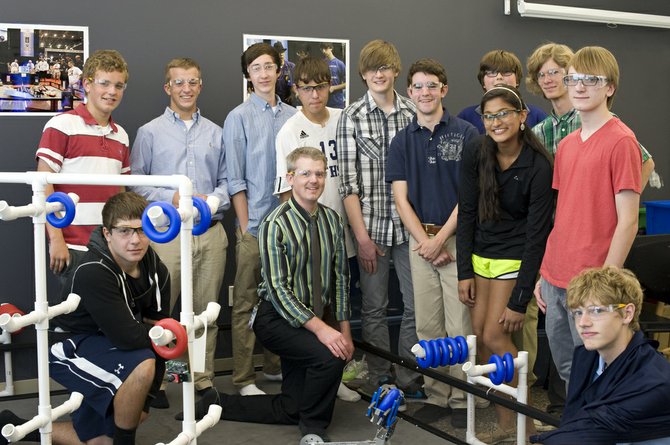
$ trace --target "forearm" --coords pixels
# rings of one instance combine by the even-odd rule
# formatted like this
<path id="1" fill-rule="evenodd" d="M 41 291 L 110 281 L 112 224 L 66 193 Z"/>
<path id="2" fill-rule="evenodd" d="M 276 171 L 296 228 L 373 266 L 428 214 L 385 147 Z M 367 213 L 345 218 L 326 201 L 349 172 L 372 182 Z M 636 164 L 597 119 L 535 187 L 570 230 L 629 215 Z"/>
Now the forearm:
<path id="1" fill-rule="evenodd" d="M 617 217 L 617 223 L 604 264 L 605 265 L 612 265 L 623 268 L 623 264 L 629 252 L 637 232 L 639 207 L 639 194 L 631 190 L 623 190 L 616 195 L 615 198 Z"/>
<path id="2" fill-rule="evenodd" d="M 246 191 L 241 191 L 232 196 L 232 202 L 234 210 L 239 222 L 240 229 L 242 233 L 246 232 L 248 224 L 248 204 L 247 200 Z"/>
<path id="3" fill-rule="evenodd" d="M 641 190 L 643 191 L 647 184 L 651 175 L 655 168 L 655 164 L 652 158 L 650 158 L 642 164 L 641 177 Z"/>
<path id="4" fill-rule="evenodd" d="M 360 203 L 358 195 L 349 195 L 343 200 L 349 224 L 357 241 L 368 239 L 369 235 L 363 219 Z"/>

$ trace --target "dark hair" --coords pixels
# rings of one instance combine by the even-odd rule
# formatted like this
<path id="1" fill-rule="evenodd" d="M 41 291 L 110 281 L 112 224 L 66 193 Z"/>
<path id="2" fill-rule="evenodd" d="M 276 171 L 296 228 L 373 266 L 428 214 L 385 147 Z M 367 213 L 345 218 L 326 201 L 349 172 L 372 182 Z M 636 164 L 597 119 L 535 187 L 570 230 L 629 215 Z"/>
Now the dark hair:
<path id="1" fill-rule="evenodd" d="M 478 168 L 478 183 L 479 187 L 478 212 L 480 221 L 495 221 L 500 219 L 499 185 L 496 178 L 497 154 L 498 148 L 497 143 L 487 134 L 480 148 Z M 512 86 L 503 84 L 497 84 L 483 95 L 479 109 L 484 110 L 486 103 L 495 98 L 500 98 L 517 110 L 525 110 L 526 106 L 518 89 Z M 543 145 L 528 126 L 524 125 L 524 128 L 519 131 L 519 141 L 522 147 L 527 146 L 540 154 L 552 163 L 551 158 Z"/>
<path id="2" fill-rule="evenodd" d="M 241 64 L 243 75 L 248 79 L 250 78 L 248 70 L 248 66 L 255 60 L 265 54 L 269 55 L 277 66 L 277 73 L 280 69 L 280 58 L 279 54 L 275 48 L 266 42 L 259 42 L 248 47 L 241 55 Z"/>
<path id="3" fill-rule="evenodd" d="M 408 86 L 411 86 L 414 74 L 419 73 L 423 73 L 435 75 L 442 84 L 447 85 L 447 76 L 445 68 L 435 59 L 425 58 L 417 61 L 412 64 L 409 69 L 407 78 Z"/>
<path id="4" fill-rule="evenodd" d="M 124 220 L 141 219 L 144 211 L 148 204 L 148 201 L 140 195 L 134 192 L 121 192 L 109 198 L 104 205 L 102 212 L 102 216 L 103 226 L 109 230 L 120 220 Z"/>
<path id="5" fill-rule="evenodd" d="M 327 62 L 322 58 L 317 58 L 310 56 L 297 60 L 294 70 L 294 84 L 300 81 L 306 84 L 312 81 L 319 83 L 327 82 L 330 83 L 331 79 L 331 72 Z"/>
<path id="6" fill-rule="evenodd" d="M 479 71 L 477 77 L 482 87 L 484 87 L 484 79 L 486 71 L 494 71 L 503 72 L 507 71 L 514 72 L 516 78 L 517 84 L 516 86 L 520 85 L 523 75 L 521 62 L 515 54 L 504 50 L 494 50 L 485 54 L 480 61 Z"/>

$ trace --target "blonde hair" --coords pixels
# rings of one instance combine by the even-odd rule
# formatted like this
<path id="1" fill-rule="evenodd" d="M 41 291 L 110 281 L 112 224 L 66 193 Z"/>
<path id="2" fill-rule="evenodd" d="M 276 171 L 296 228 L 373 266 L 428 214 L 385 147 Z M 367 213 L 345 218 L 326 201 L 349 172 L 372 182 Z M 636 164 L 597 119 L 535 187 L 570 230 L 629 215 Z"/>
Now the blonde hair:
<path id="1" fill-rule="evenodd" d="M 299 147 L 290 152 L 286 159 L 287 167 L 287 171 L 294 171 L 296 162 L 301 158 L 307 158 L 311 159 L 315 161 L 322 161 L 325 169 L 327 166 L 327 160 L 324 154 L 320 149 L 312 147 Z"/>
<path id="2" fill-rule="evenodd" d="M 527 66 L 528 76 L 525 81 L 527 89 L 532 93 L 538 95 L 543 94 L 538 82 L 538 74 L 542 66 L 550 59 L 551 59 L 560 67 L 567 71 L 570 61 L 574 55 L 573 50 L 566 45 L 550 42 L 538 47 L 527 59 Z"/>
<path id="3" fill-rule="evenodd" d="M 401 70 L 401 63 L 399 54 L 396 48 L 392 43 L 379 39 L 367 43 L 360 52 L 359 61 L 359 73 L 361 76 L 368 71 L 375 70 L 381 66 L 391 66 L 397 74 Z"/>
<path id="4" fill-rule="evenodd" d="M 635 308 L 634 316 L 629 326 L 634 332 L 640 329 L 639 320 L 643 299 L 643 292 L 640 284 L 632 271 L 612 266 L 606 266 L 601 268 L 588 269 L 571 280 L 567 289 L 567 304 L 569 308 L 583 307 L 589 303 L 605 305 L 616 304 L 633 304 Z"/>
<path id="5" fill-rule="evenodd" d="M 618 87 L 620 75 L 619 67 L 615 57 L 610 51 L 605 48 L 596 46 L 589 46 L 581 49 L 575 53 L 569 64 L 576 71 L 583 74 L 596 75 L 604 75 L 607 79 L 608 83 L 612 85 L 614 89 L 614 93 L 606 99 L 608 108 L 610 110 Z"/>
<path id="6" fill-rule="evenodd" d="M 117 50 L 97 50 L 87 59 L 84 65 L 82 75 L 84 79 L 93 79 L 97 71 L 109 72 L 119 72 L 125 75 L 125 82 L 127 82 L 129 77 L 128 68 L 127 64 L 122 55 Z"/>

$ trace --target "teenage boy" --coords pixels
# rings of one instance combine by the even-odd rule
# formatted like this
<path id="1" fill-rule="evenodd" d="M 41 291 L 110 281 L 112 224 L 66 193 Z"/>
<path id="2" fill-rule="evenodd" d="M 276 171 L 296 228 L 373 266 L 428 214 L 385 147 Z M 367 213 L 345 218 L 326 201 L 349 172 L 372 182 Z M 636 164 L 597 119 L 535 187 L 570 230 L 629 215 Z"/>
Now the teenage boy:
<path id="1" fill-rule="evenodd" d="M 291 195 L 291 188 L 287 180 L 286 157 L 297 147 L 319 147 L 327 158 L 327 168 L 325 189 L 318 202 L 331 208 L 343 217 L 347 255 L 350 259 L 355 256 L 355 249 L 348 228 L 345 210 L 338 192 L 339 178 L 336 144 L 336 130 L 341 110 L 327 106 L 331 81 L 331 71 L 325 60 L 311 57 L 305 57 L 297 62 L 294 72 L 294 92 L 302 104 L 300 111 L 288 119 L 277 135 L 276 145 L 277 155 L 277 175 L 275 183 L 275 194 L 279 194 L 282 201 L 288 200 Z M 360 395 L 341 384 L 338 390 L 338 397 L 343 400 L 350 401 L 360 400 Z"/>
<path id="2" fill-rule="evenodd" d="M 288 167 L 287 180 L 292 189 L 292 197 L 269 214 L 261 224 L 259 231 L 260 255 L 262 264 L 262 281 L 259 287 L 260 302 L 257 307 L 253 328 L 262 344 L 281 357 L 283 377 L 281 393 L 247 397 L 210 392 L 197 403 L 195 416 L 202 417 L 211 403 L 218 403 L 223 407 L 221 419 L 247 422 L 298 425 L 302 435 L 315 434 L 327 441 L 325 433 L 332 418 L 338 386 L 346 362 L 351 360 L 354 349 L 350 331 L 349 278 L 348 262 L 344 245 L 344 229 L 341 218 L 335 211 L 318 203 L 327 175 L 326 158 L 319 148 L 301 147 L 291 152 L 286 161 Z"/>
<path id="3" fill-rule="evenodd" d="M 457 212 L 459 172 L 464 144 L 480 136 L 474 127 L 461 119 L 449 115 L 441 103 L 448 91 L 446 70 L 434 59 L 421 59 L 410 66 L 408 76 L 408 94 L 416 108 L 416 115 L 408 126 L 399 132 L 391 142 L 386 168 L 386 180 L 391 182 L 396 207 L 403 223 L 410 235 L 409 252 L 415 302 L 416 327 L 418 338 L 425 340 L 446 336 L 469 335 L 472 331 L 468 309 L 458 299 L 455 236 Z M 463 392 L 431 378 L 425 378 L 426 404 L 415 413 L 418 418 L 431 422 L 453 410 L 451 422 L 454 427 L 462 428 L 466 426 L 466 400 Z M 448 373 L 454 377 L 464 379 L 463 371 L 458 366 L 451 366 Z M 438 187 L 440 194 L 431 193 Z"/>
<path id="4" fill-rule="evenodd" d="M 565 136 L 581 127 L 580 113 L 572 106 L 566 85 L 563 82 L 563 78 L 567 72 L 569 63 L 574 54 L 568 46 L 555 43 L 548 43 L 538 47 L 527 60 L 528 77 L 525 82 L 528 90 L 535 94 L 541 95 L 552 103 L 552 110 L 550 115 L 532 128 L 534 132 L 554 157 L 559 143 Z M 640 146 L 642 153 L 642 187 L 646 185 L 654 167 L 654 162 L 649 153 L 641 144 Z"/>
<path id="5" fill-rule="evenodd" d="M 492 50 L 484 55 L 480 61 L 479 66 L 479 70 L 477 78 L 485 93 L 494 86 L 500 84 L 512 85 L 518 89 L 523 77 L 522 65 L 519 59 L 514 53 L 503 50 Z M 481 111 L 478 104 L 464 108 L 458 115 L 458 117 L 471 123 L 477 128 L 480 134 L 485 134 L 485 130 L 481 115 Z M 538 107 L 528 104 L 528 114 L 526 122 L 531 128 L 539 122 L 546 118 L 547 114 Z"/>
<path id="6" fill-rule="evenodd" d="M 390 350 L 389 332 L 386 318 L 389 274 L 392 259 L 403 297 L 404 309 L 399 338 L 399 352 L 401 356 L 412 357 L 410 350 L 417 340 L 414 316 L 414 302 L 411 273 L 409 263 L 408 236 L 395 207 L 391 186 L 384 178 L 386 158 L 389 144 L 397 132 L 409 124 L 414 114 L 414 103 L 394 92 L 394 83 L 401 70 L 400 57 L 394 45 L 382 40 L 374 40 L 364 46 L 359 57 L 359 73 L 368 90 L 365 95 L 350 105 L 342 112 L 337 129 L 337 148 L 341 179 L 340 192 L 357 247 L 362 297 L 362 332 L 363 340 L 386 351 Z M 389 362 L 368 354 L 369 381 L 365 388 L 368 392 L 391 380 Z M 407 397 L 424 395 L 411 372 L 399 366 L 396 372 L 398 385 L 405 389 Z"/>
<path id="7" fill-rule="evenodd" d="M 202 89 L 202 75 L 200 67 L 195 60 L 187 58 L 175 58 L 165 66 L 165 82 L 162 88 L 171 100 L 163 114 L 139 128 L 131 155 L 132 173 L 144 175 L 185 175 L 193 182 L 193 195 L 205 199 L 211 195 L 219 199 L 219 206 L 212 216 L 212 221 L 208 230 L 200 236 L 192 237 L 193 291 L 193 309 L 196 314 L 204 311 L 209 302 L 217 302 L 224 275 L 228 242 L 225 231 L 221 223 L 224 211 L 230 206 L 225 162 L 221 136 L 221 127 L 202 116 L 197 106 L 197 100 Z M 153 243 L 152 246 L 170 270 L 172 292 L 169 309 L 171 314 L 180 294 L 181 280 L 180 234 L 170 243 Z M 195 389 L 201 393 L 211 387 L 214 376 L 214 362 L 218 331 L 217 323 L 207 326 L 205 372 L 195 374 Z M 176 188 L 137 186 L 132 189 L 151 201 L 167 201 L 178 207 L 180 195 Z M 162 389 L 153 406 L 157 408 L 168 408 L 169 404 Z"/>
<path id="8" fill-rule="evenodd" d="M 249 328 L 251 313 L 258 300 L 257 288 L 260 281 L 260 258 L 258 242 L 258 227 L 263 218 L 278 205 L 279 201 L 273 194 L 276 165 L 275 139 L 280 128 L 296 112 L 294 108 L 283 103 L 275 93 L 275 88 L 280 71 L 280 56 L 272 46 L 266 43 L 256 43 L 247 48 L 241 56 L 242 73 L 253 86 L 253 90 L 247 100 L 229 113 L 223 126 L 223 141 L 228 172 L 228 191 L 237 217 L 236 270 L 232 316 L 233 381 L 242 395 L 252 395 L 265 394 L 255 384 L 255 373 L 253 363 L 254 333 Z M 274 380 L 281 380 L 281 374 L 278 358 L 266 352 L 264 366 L 265 377 Z"/>
<path id="9" fill-rule="evenodd" d="M 62 334 L 54 334 L 63 339 L 51 346 L 49 354 L 49 371 L 52 378 L 71 392 L 80 392 L 84 397 L 81 406 L 72 413 L 72 422 L 54 422 L 52 438 L 55 444 L 134 445 L 137 426 L 148 416 L 150 400 L 156 395 L 164 370 L 164 360 L 153 353 L 148 333 L 151 324 L 167 316 L 170 280 L 167 269 L 149 245 L 149 240 L 143 232 L 141 218 L 148 202 L 134 192 L 123 192 L 111 197 L 102 209 L 102 225 L 91 233 L 88 250 L 62 290 L 62 298 L 76 292 L 82 300 L 74 312 L 56 317 L 52 322 Z M 21 424 L 26 422 L 7 410 L 0 413 L 0 424 L 10 423 Z M 34 430 L 24 441 L 39 441 L 40 432 Z"/>
<path id="10" fill-rule="evenodd" d="M 574 350 L 568 398 L 559 429 L 530 438 L 546 445 L 575 443 L 588 444 L 623 443 L 666 444 L 670 442 L 670 363 L 656 351 L 657 343 L 645 338 L 640 330 L 639 317 L 643 301 L 642 288 L 632 272 L 612 266 L 587 270 L 571 280 L 567 290 L 567 304 L 576 329 L 583 343 Z"/>
<path id="11" fill-rule="evenodd" d="M 82 81 L 87 100 L 86 104 L 81 104 L 75 109 L 51 118 L 46 125 L 36 153 L 37 171 L 64 173 L 129 174 L 130 170 L 128 136 L 124 129 L 113 120 L 111 115 L 121 102 L 128 80 L 128 67 L 120 53 L 114 50 L 98 50 L 87 59 L 83 70 Z M 101 210 L 106 200 L 124 188 L 116 186 L 64 185 L 46 185 L 47 196 L 55 191 L 76 193 L 80 198 L 73 223 L 62 230 L 48 225 L 50 268 L 64 284 L 86 249 L 91 232 L 101 223 Z"/>
<path id="12" fill-rule="evenodd" d="M 345 106 L 345 89 L 347 84 L 346 75 L 346 65 L 333 54 L 333 44 L 329 42 L 325 42 L 320 45 L 321 52 L 327 60 L 331 75 L 330 88 L 330 93 L 327 106 L 334 108 L 343 109 Z"/>
<path id="13" fill-rule="evenodd" d="M 540 309 L 546 313 L 546 331 L 553 359 L 560 376 L 568 384 L 573 350 L 581 341 L 571 320 L 566 301 L 566 289 L 571 279 L 586 268 L 610 265 L 622 267 L 637 232 L 638 211 L 641 188 L 641 157 L 639 145 L 632 131 L 609 111 L 619 83 L 619 67 L 613 54 L 603 47 L 585 47 L 578 51 L 572 59 L 564 80 L 572 106 L 579 112 L 582 122 L 581 128 L 565 137 L 559 145 L 555 159 L 553 186 L 558 192 L 554 226 L 549 236 L 535 294 Z"/>

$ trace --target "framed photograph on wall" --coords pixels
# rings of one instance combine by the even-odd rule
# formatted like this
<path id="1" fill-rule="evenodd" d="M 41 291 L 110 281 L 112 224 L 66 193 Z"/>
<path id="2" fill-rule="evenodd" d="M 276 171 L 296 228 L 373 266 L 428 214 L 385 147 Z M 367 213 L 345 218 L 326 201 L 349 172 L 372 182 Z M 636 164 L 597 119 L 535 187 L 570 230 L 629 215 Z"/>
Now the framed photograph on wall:
<path id="1" fill-rule="evenodd" d="M 309 56 L 323 58 L 328 62 L 331 73 L 331 92 L 327 106 L 335 108 L 344 108 L 349 102 L 349 88 L 348 84 L 350 60 L 349 53 L 349 40 L 305 37 L 297 37 L 266 35 L 243 34 L 243 50 L 247 49 L 250 45 L 261 42 L 265 42 L 275 47 L 279 53 L 282 66 L 277 84 L 276 93 L 284 102 L 294 106 L 300 106 L 292 90 L 293 82 L 293 68 L 299 59 Z M 252 89 L 251 83 L 244 79 L 242 88 L 245 101 Z"/>
<path id="2" fill-rule="evenodd" d="M 0 23 L 0 115 L 9 116 L 24 115 L 51 115 L 72 109 L 85 98 L 81 85 L 83 65 L 89 53 L 89 38 L 88 27 L 51 25 Z"/>

